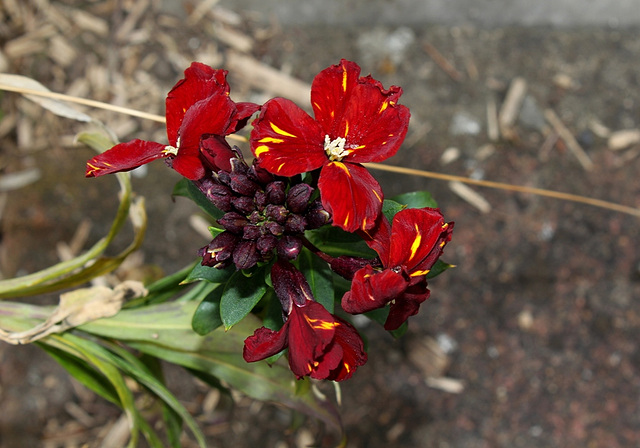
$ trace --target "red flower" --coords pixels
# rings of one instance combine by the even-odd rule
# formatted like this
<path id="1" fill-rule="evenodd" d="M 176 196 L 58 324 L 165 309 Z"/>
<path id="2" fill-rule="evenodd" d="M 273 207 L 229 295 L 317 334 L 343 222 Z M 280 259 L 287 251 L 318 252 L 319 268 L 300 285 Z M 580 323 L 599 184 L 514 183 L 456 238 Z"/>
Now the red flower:
<path id="1" fill-rule="evenodd" d="M 360 163 L 367 162 L 378 162 L 393 156 L 400 146 L 407 132 L 410 114 L 408 108 L 396 104 L 402 92 L 401 87 L 393 86 L 388 90 L 383 89 L 382 84 L 371 77 L 359 77 L 360 67 L 353 62 L 342 60 L 339 65 L 332 66 L 319 73 L 312 82 L 311 101 L 315 120 L 291 101 L 281 98 L 271 99 L 263 105 L 261 114 L 253 123 L 254 128 L 251 134 L 251 149 L 262 167 L 274 174 L 285 176 L 291 176 L 321 168 L 318 184 L 324 208 L 332 214 L 334 224 L 350 232 L 360 229 L 371 229 L 382 207 L 383 194 L 378 183 Z"/>
<path id="2" fill-rule="evenodd" d="M 227 161 L 234 155 L 223 136 L 233 133 L 245 125 L 248 118 L 260 107 L 251 103 L 234 103 L 229 97 L 230 88 L 226 80 L 227 71 L 214 69 L 201 63 L 194 62 L 185 72 L 185 78 L 179 81 L 168 94 L 166 101 L 166 122 L 169 145 L 137 139 L 117 145 L 87 162 L 86 177 L 94 177 L 117 172 L 130 170 L 160 158 L 170 158 L 173 169 L 191 180 L 198 180 L 206 174 L 206 169 L 229 168 Z M 212 166 L 213 161 L 223 165 Z"/>
<path id="3" fill-rule="evenodd" d="M 367 359 L 362 340 L 354 327 L 347 322 L 331 314 L 319 303 L 314 300 L 309 286 L 302 273 L 286 261 L 278 260 L 274 265 L 271 272 L 273 286 L 287 316 L 284 326 L 278 332 L 263 327 L 256 330 L 254 334 L 246 339 L 243 354 L 245 361 L 250 362 L 262 360 L 274 355 L 288 347 L 290 368 L 298 379 L 308 375 L 313 378 L 340 381 L 350 378 L 358 366 L 364 365 Z"/>
<path id="4" fill-rule="evenodd" d="M 395 215 L 391 226 L 383 215 L 376 226 L 372 231 L 362 233 L 370 247 L 378 253 L 382 265 L 382 269 L 366 266 L 355 273 L 350 291 L 342 297 L 342 306 L 345 311 L 354 314 L 373 310 L 391 303 L 389 314 L 385 323 L 385 330 L 395 330 L 409 317 L 418 313 L 420 304 L 430 296 L 427 288 L 426 275 L 441 255 L 444 247 L 451 238 L 454 222 L 446 223 L 438 208 L 403 209 Z"/>

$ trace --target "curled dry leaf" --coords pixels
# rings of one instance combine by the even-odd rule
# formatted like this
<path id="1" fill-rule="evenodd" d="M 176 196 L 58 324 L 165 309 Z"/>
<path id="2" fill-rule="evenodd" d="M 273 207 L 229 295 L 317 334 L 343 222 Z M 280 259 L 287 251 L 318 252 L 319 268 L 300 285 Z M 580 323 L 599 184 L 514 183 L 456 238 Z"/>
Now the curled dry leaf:
<path id="1" fill-rule="evenodd" d="M 29 330 L 18 332 L 8 332 L 0 329 L 0 340 L 16 345 L 34 342 L 53 333 L 59 333 L 83 324 L 99 319 L 113 316 L 119 312 L 125 300 L 145 296 L 147 292 L 142 283 L 135 281 L 126 281 L 112 289 L 102 286 L 97 286 L 78 289 L 61 295 L 59 305 L 45 321 Z"/>

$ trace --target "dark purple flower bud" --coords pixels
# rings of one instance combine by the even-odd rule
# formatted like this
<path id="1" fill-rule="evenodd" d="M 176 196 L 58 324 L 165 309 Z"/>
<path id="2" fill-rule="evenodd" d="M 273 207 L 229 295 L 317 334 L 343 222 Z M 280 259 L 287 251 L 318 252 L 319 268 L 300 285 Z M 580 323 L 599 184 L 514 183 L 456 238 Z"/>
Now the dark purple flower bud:
<path id="1" fill-rule="evenodd" d="M 231 160 L 235 158 L 236 154 L 233 152 L 223 136 L 217 135 L 206 134 L 202 136 L 200 144 L 201 155 L 206 162 L 206 164 L 212 171 L 217 172 L 220 170 L 230 171 L 231 167 Z"/>
<path id="2" fill-rule="evenodd" d="M 284 232 L 284 227 L 281 225 L 275 222 L 268 222 L 264 224 L 264 226 L 272 235 L 277 236 L 281 236 Z"/>
<path id="3" fill-rule="evenodd" d="M 309 205 L 308 210 L 305 216 L 307 223 L 307 230 L 310 230 L 322 227 L 323 226 L 331 221 L 331 217 L 330 213 L 325 210 L 322 205 L 320 200 L 315 200 Z"/>
<path id="4" fill-rule="evenodd" d="M 263 221 L 263 217 L 262 216 L 258 211 L 254 210 L 254 211 L 250 213 L 248 217 L 247 217 L 250 223 L 255 225 Z"/>
<path id="5" fill-rule="evenodd" d="M 249 179 L 247 175 L 234 172 L 230 172 L 230 186 L 232 190 L 242 195 L 252 197 L 259 188 L 259 185 Z"/>
<path id="6" fill-rule="evenodd" d="M 292 234 L 299 233 L 304 233 L 307 223 L 305 218 L 300 215 L 294 214 L 290 214 L 285 223 L 285 231 Z"/>
<path id="7" fill-rule="evenodd" d="M 206 195 L 206 196 L 216 207 L 225 212 L 232 211 L 231 202 L 233 196 L 233 192 L 227 186 L 209 181 L 212 184 L 202 192 Z"/>
<path id="8" fill-rule="evenodd" d="M 243 228 L 243 239 L 248 240 L 255 240 L 259 238 L 263 233 L 263 231 L 261 227 L 253 225 L 248 225 Z"/>
<path id="9" fill-rule="evenodd" d="M 298 237 L 289 235 L 285 235 L 278 241 L 277 248 L 277 252 L 280 257 L 291 260 L 296 259 L 302 247 L 302 241 Z"/>
<path id="10" fill-rule="evenodd" d="M 257 239 L 256 243 L 256 247 L 259 253 L 263 255 L 270 253 L 276 248 L 278 241 L 276 237 L 270 234 L 266 234 Z"/>
<path id="11" fill-rule="evenodd" d="M 231 160 L 231 173 L 233 173 L 247 175 L 249 168 L 242 157 L 240 152 L 238 157 L 236 158 Z"/>
<path id="12" fill-rule="evenodd" d="M 238 269 L 247 269 L 252 267 L 256 265 L 259 260 L 259 256 L 256 247 L 256 242 L 244 240 L 238 243 L 233 253 L 233 261 L 237 268 Z"/>
<path id="13" fill-rule="evenodd" d="M 268 203 L 273 204 L 280 205 L 284 204 L 286 196 L 285 187 L 284 182 L 280 181 L 275 181 L 268 184 L 265 189 L 267 196 Z"/>
<path id="14" fill-rule="evenodd" d="M 308 206 L 308 202 L 314 190 L 312 187 L 304 183 L 300 183 L 290 188 L 287 197 L 286 202 L 288 209 L 294 213 L 301 213 L 305 211 Z"/>
<path id="15" fill-rule="evenodd" d="M 237 210 L 241 213 L 245 215 L 250 215 L 255 209 L 255 204 L 253 198 L 245 196 L 241 196 L 239 197 L 235 197 L 231 199 L 231 203 L 235 208 Z"/>
<path id="16" fill-rule="evenodd" d="M 231 180 L 229 172 L 221 170 L 216 173 L 215 172 L 215 177 L 217 177 L 218 182 L 219 182 L 225 185 L 230 186 L 231 184 Z"/>
<path id="17" fill-rule="evenodd" d="M 329 263 L 331 269 L 339 275 L 348 280 L 352 280 L 356 272 L 368 265 L 374 268 L 382 266 L 378 259 L 367 259 L 358 257 L 344 256 L 340 256 L 332 259 Z"/>
<path id="18" fill-rule="evenodd" d="M 289 213 L 289 212 L 285 206 L 281 205 L 268 204 L 265 210 L 266 217 L 283 225 Z"/>
<path id="19" fill-rule="evenodd" d="M 235 234 L 241 234 L 243 230 L 243 227 L 247 225 L 248 223 L 247 219 L 243 216 L 236 212 L 228 212 L 221 218 L 217 221 L 222 227 L 231 232 Z"/>
<path id="20" fill-rule="evenodd" d="M 254 175 L 252 176 L 259 184 L 265 185 L 274 180 L 274 176 L 266 170 L 262 168 L 258 165 L 257 159 L 254 159 L 254 161 L 250 171 Z"/>
<path id="21" fill-rule="evenodd" d="M 265 206 L 269 203 L 267 195 L 263 190 L 259 190 L 255 193 L 254 198 L 255 208 L 259 210 L 260 211 L 264 210 Z"/>
<path id="22" fill-rule="evenodd" d="M 223 232 L 217 236 L 206 246 L 205 246 L 198 251 L 198 255 L 203 257 L 201 265 L 209 266 L 221 269 L 227 267 L 231 262 L 233 253 L 238 240 L 237 236 L 229 232 Z"/>

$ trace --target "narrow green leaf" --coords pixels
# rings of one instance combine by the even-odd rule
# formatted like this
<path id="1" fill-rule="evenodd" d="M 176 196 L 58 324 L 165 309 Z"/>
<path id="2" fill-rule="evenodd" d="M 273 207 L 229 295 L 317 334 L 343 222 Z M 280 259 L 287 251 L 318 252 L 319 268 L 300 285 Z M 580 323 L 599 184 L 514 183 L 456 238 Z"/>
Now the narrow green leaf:
<path id="1" fill-rule="evenodd" d="M 412 192 L 405 193 L 395 196 L 390 199 L 404 205 L 409 208 L 423 208 L 427 207 L 436 208 L 438 207 L 437 202 L 433 198 L 429 192 L 425 191 L 418 191 Z"/>
<path id="2" fill-rule="evenodd" d="M 232 276 L 235 271 L 235 267 L 231 266 L 224 269 L 219 269 L 208 266 L 204 266 L 200 263 L 197 263 L 192 270 L 182 282 L 182 284 L 186 284 L 202 280 L 212 283 L 217 283 L 217 284 L 226 282 Z"/>
<path id="3" fill-rule="evenodd" d="M 237 271 L 228 281 L 223 292 L 220 306 L 221 316 L 226 331 L 240 321 L 251 311 L 264 295 L 267 289 L 261 270 L 257 270 L 251 277 L 246 277 L 241 271 Z"/>
<path id="4" fill-rule="evenodd" d="M 36 343 L 55 360 L 77 380 L 86 387 L 101 397 L 115 404 L 119 404 L 118 398 L 112 385 L 100 374 L 86 362 L 79 358 L 56 348 L 43 343 Z"/>
<path id="5" fill-rule="evenodd" d="M 426 276 L 427 280 L 435 277 L 447 270 L 455 267 L 455 265 L 449 264 L 441 260 L 437 260 L 437 261 Z"/>
<path id="6" fill-rule="evenodd" d="M 298 266 L 300 270 L 304 275 L 313 293 L 315 300 L 320 303 L 332 314 L 334 310 L 334 288 L 332 278 L 332 272 L 327 263 L 305 248 L 300 253 L 298 259 Z"/>
<path id="7" fill-rule="evenodd" d="M 213 205 L 207 198 L 192 182 L 185 178 L 182 178 L 175 186 L 172 195 L 175 196 L 182 196 L 190 199 L 203 211 L 208 215 L 215 219 L 220 219 L 225 213 Z"/>
<path id="8" fill-rule="evenodd" d="M 194 331 L 200 335 L 205 335 L 222 325 L 222 321 L 220 311 L 220 302 L 222 297 L 223 289 L 221 286 L 212 291 L 201 301 L 194 314 L 192 320 L 192 327 Z"/>

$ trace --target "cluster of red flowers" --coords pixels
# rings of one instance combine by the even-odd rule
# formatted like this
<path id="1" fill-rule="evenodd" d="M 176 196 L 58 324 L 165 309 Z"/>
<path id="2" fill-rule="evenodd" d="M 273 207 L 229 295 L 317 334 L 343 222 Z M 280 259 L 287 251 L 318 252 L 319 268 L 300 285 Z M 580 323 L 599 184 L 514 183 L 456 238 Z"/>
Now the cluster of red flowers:
<path id="1" fill-rule="evenodd" d="M 222 231 L 199 252 L 204 266 L 249 270 L 258 266 L 270 266 L 270 281 L 282 308 L 283 324 L 279 330 L 262 327 L 245 340 L 244 359 L 249 362 L 266 359 L 287 348 L 291 370 L 297 376 L 340 381 L 348 378 L 368 359 L 356 328 L 315 300 L 311 286 L 295 262 L 304 246 L 321 259 L 337 274 L 351 281 L 351 288 L 340 299 L 342 310 L 353 315 L 389 307 L 384 327 L 394 331 L 419 311 L 420 304 L 428 298 L 427 277 L 451 237 L 453 223 L 446 223 L 438 208 L 404 208 L 389 219 L 382 211 L 384 200 L 382 188 L 361 163 L 382 161 L 396 154 L 407 132 L 410 114 L 407 107 L 397 104 L 403 90 L 395 85 L 388 90 L 370 76 L 361 77 L 358 64 L 344 60 L 320 72 L 312 82 L 311 101 L 314 118 L 288 99 L 273 98 L 261 106 L 250 103 L 237 103 L 230 100 L 226 72 L 195 62 L 185 72 L 185 76 L 169 93 L 166 100 L 167 144 L 137 140 L 118 145 L 88 161 L 86 176 L 93 177 L 132 169 L 159 158 L 189 180 L 222 214 L 217 220 Z M 378 257 L 366 258 L 328 255 L 309 241 L 306 232 L 328 225 L 359 235 Z M 232 148 L 224 137 L 243 128 L 257 111 L 249 141 L 255 160 L 248 166 L 237 148 Z"/>

